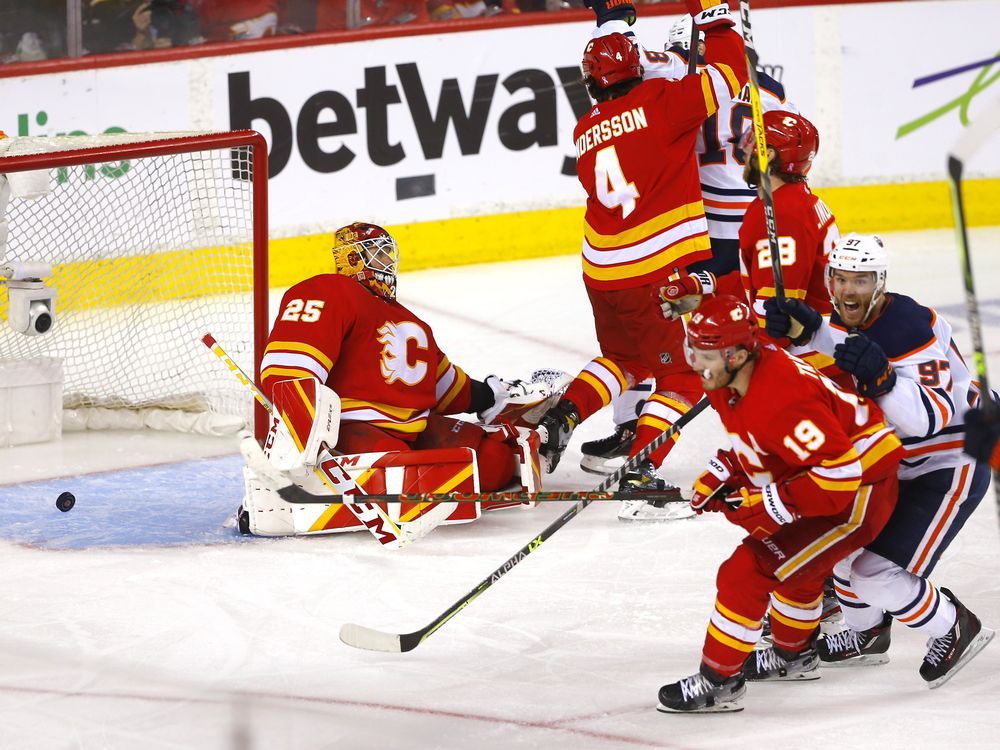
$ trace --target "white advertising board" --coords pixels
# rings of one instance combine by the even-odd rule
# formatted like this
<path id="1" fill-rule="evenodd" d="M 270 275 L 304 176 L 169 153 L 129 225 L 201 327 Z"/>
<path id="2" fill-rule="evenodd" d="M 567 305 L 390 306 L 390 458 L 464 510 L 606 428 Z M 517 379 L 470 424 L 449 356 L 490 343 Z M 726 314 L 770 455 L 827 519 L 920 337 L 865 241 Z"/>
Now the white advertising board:
<path id="1" fill-rule="evenodd" d="M 388 224 L 579 205 L 584 197 L 573 173 L 571 133 L 576 119 L 589 105 L 579 79 L 579 56 L 591 30 L 591 24 L 576 22 L 301 47 L 182 61 L 0 79 L 0 97 L 8 104 L 0 114 L 0 128 L 11 134 L 158 130 L 259 129 L 271 143 L 271 227 L 276 236 L 327 230 L 341 222 L 373 216 Z M 763 62 L 785 83 L 789 97 L 821 128 L 821 150 L 814 173 L 815 184 L 833 185 L 942 179 L 944 152 L 961 131 L 963 114 L 972 119 L 986 99 L 1000 95 L 999 74 L 983 65 L 914 88 L 914 80 L 998 56 L 999 3 L 994 0 L 955 0 L 951 2 L 870 3 L 763 10 L 755 15 L 754 29 Z M 651 16 L 636 27 L 647 46 L 658 49 L 673 18 Z M 1000 175 L 1000 142 L 984 150 L 970 176 Z M 943 30 L 961 28 L 961 51 L 947 61 L 939 53 Z M 900 129 L 951 103 L 944 113 L 900 135 Z"/>

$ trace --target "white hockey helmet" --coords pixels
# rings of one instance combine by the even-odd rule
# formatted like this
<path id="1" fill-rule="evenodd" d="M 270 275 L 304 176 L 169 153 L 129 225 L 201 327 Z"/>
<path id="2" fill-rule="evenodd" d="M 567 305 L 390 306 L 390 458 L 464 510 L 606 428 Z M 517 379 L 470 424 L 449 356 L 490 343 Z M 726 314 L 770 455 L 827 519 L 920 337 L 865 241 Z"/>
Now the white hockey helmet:
<path id="1" fill-rule="evenodd" d="M 875 286 L 865 317 L 866 321 L 885 294 L 889 256 L 880 237 L 876 235 L 866 235 L 853 232 L 838 240 L 827 258 L 826 273 L 827 288 L 831 301 L 836 309 L 837 303 L 833 293 L 833 274 L 835 270 L 855 272 L 869 272 L 874 274 Z"/>
<path id="2" fill-rule="evenodd" d="M 693 23 L 692 18 L 689 14 L 685 14 L 674 21 L 668 32 L 668 38 L 663 51 L 668 51 L 671 47 L 679 47 L 685 50 L 689 50 Z M 699 40 L 704 42 L 704 32 L 699 31 Z"/>

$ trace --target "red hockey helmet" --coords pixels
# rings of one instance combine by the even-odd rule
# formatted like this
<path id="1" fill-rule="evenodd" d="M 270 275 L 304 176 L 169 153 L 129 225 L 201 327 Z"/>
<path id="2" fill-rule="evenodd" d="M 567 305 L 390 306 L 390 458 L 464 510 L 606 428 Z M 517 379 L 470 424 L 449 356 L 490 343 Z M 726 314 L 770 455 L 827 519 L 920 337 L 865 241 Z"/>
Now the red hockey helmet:
<path id="1" fill-rule="evenodd" d="M 690 320 L 687 327 L 687 342 L 690 347 L 705 350 L 720 350 L 733 349 L 740 346 L 751 352 L 755 351 L 759 345 L 757 338 L 757 325 L 747 305 L 735 297 L 728 295 L 720 295 L 702 303 Z"/>
<path id="2" fill-rule="evenodd" d="M 819 132 L 812 123 L 801 115 L 781 110 L 773 110 L 764 113 L 763 120 L 767 145 L 777 153 L 780 161 L 779 171 L 783 173 L 806 176 L 810 170 L 814 158 L 819 148 Z M 753 141 L 753 129 L 749 128 L 741 137 L 741 148 L 746 149 Z"/>
<path id="3" fill-rule="evenodd" d="M 357 222 L 336 230 L 332 250 L 337 273 L 354 277 L 376 294 L 386 299 L 395 299 L 396 279 L 398 267 L 398 249 L 394 239 L 386 230 L 377 225 L 361 222 Z"/>
<path id="4" fill-rule="evenodd" d="M 584 77 L 592 78 L 599 88 L 605 89 L 615 84 L 641 77 L 643 73 L 638 50 L 634 42 L 619 32 L 589 40 L 583 54 L 582 65 Z"/>

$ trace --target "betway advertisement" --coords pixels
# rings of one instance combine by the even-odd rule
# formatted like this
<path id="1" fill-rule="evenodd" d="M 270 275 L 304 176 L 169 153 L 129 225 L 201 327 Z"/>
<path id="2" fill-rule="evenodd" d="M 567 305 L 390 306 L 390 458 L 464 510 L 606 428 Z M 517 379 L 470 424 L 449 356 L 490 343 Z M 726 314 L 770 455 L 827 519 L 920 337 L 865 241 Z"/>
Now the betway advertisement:
<path id="1" fill-rule="evenodd" d="M 324 230 L 366 216 L 391 224 L 580 205 L 584 197 L 574 175 L 573 125 L 589 106 L 577 66 L 592 25 L 577 22 L 300 47 L 164 63 L 0 79 L 0 128 L 11 134 L 97 133 L 115 127 L 130 131 L 258 129 L 269 139 L 271 164 L 271 227 L 276 237 Z M 754 15 L 754 32 L 765 68 L 785 84 L 789 97 L 821 130 L 821 147 L 813 178 L 819 186 L 943 179 L 944 153 L 988 99 L 998 96 L 1000 4 L 993 0 L 956 0 L 952 2 L 870 3 L 763 10 Z M 660 50 L 672 17 L 641 19 L 636 31 L 647 47 Z M 970 169 L 970 176 L 1000 176 L 1000 142 L 987 146 Z M 941 29 L 961 29 L 962 44 L 947 57 L 940 54 Z"/>

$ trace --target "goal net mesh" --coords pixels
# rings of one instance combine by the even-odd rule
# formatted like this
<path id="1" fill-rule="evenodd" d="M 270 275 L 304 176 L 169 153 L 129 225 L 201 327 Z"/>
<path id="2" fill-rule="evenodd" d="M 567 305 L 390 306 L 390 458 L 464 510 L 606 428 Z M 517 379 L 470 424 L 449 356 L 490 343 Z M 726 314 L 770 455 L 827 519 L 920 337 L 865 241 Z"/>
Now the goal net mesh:
<path id="1" fill-rule="evenodd" d="M 27 154 L 55 154 L 80 149 L 96 149 L 82 165 L 47 167 L 47 186 L 37 198 L 19 196 L 32 173 L 6 173 L 8 199 L 0 217 L 8 222 L 6 243 L 0 243 L 0 261 L 40 262 L 52 265 L 53 273 L 45 281 L 55 292 L 55 322 L 49 333 L 29 337 L 7 326 L 8 300 L 0 295 L 0 359 L 22 359 L 45 356 L 63 359 L 65 408 L 167 409 L 209 413 L 252 423 L 252 397 L 199 340 L 210 331 L 246 372 L 253 374 L 254 278 L 252 149 L 250 145 L 108 160 L 102 147 L 173 140 L 178 134 L 121 134 L 101 136 L 0 139 L 0 176 L 10 158 Z"/>

